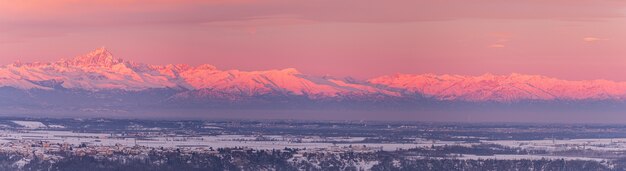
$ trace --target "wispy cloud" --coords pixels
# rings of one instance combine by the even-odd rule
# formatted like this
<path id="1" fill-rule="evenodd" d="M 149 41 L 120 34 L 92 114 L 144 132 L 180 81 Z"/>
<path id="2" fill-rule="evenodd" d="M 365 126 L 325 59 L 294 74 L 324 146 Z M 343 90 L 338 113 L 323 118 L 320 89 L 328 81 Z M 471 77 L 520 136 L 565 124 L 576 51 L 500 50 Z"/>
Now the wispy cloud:
<path id="1" fill-rule="evenodd" d="M 585 37 L 584 36 L 583 41 L 588 42 L 595 42 L 605 40 L 609 40 L 605 38 L 589 37 Z"/>
<path id="2" fill-rule="evenodd" d="M 434 1 L 412 0 L 398 0 L 393 2 L 370 0 L 329 0 L 307 1 L 279 0 L 210 0 L 206 1 L 192 0 L 171 1 L 167 0 L 98 0 L 88 1 L 66 0 L 23 0 L 19 1 L 11 0 L 0 0 L 0 29 L 21 30 L 29 30 L 45 32 L 59 32 L 63 34 L 78 30 L 82 30 L 125 27 L 130 26 L 150 26 L 155 29 L 176 25 L 192 26 L 215 22 L 245 21 L 252 22 L 261 18 L 265 18 L 274 16 L 289 17 L 289 20 L 298 20 L 322 22 L 379 23 L 402 22 L 414 22 L 440 20 L 469 19 L 545 19 L 580 20 L 625 17 L 622 11 L 626 6 L 626 1 L 603 0 L 589 1 L 556 0 L 548 1 L 533 0 L 515 1 L 487 0 L 476 0 L 469 4 L 463 0 L 446 0 Z"/>
<path id="3" fill-rule="evenodd" d="M 585 1 L 559 0 L 544 1 L 536 0 L 512 1 L 490 0 L 476 0 L 469 4 L 463 0 L 446 0 L 434 1 L 412 0 L 398 0 L 393 2 L 370 0 L 344 0 L 340 1 L 332 0 L 304 1 L 282 0 L 210 0 L 206 1 L 194 0 L 171 1 L 165 0 L 113 0 L 107 1 L 99 0 L 87 1 L 65 0 L 43 0 L 39 1 L 29 0 L 0 0 L 0 21 L 13 19 L 26 22 L 45 21 L 53 21 L 59 23 L 80 21 L 81 24 L 102 23 L 102 22 L 115 24 L 188 22 L 194 23 L 201 22 L 242 20 L 268 16 L 291 16 L 305 20 L 345 22 L 408 22 L 473 18 L 496 19 L 554 19 L 577 20 L 619 17 L 624 17 L 622 10 L 626 6 L 626 2 L 609 0 Z"/>

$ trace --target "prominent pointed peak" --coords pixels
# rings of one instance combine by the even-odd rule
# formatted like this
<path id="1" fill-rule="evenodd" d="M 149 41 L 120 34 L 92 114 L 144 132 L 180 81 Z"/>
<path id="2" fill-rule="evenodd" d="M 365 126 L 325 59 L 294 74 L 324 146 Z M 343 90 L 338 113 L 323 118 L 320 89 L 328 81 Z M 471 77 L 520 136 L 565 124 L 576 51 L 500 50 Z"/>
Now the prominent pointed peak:
<path id="1" fill-rule="evenodd" d="M 101 47 L 92 51 L 85 55 L 77 57 L 76 59 L 81 59 L 90 60 L 96 62 L 107 62 L 116 60 L 113 55 L 113 54 L 108 51 L 105 47 Z"/>
<path id="2" fill-rule="evenodd" d="M 100 47 L 92 51 L 85 55 L 75 57 L 75 58 L 64 62 L 68 64 L 69 65 L 84 66 L 91 67 L 110 67 L 116 64 L 122 63 L 123 61 L 122 59 L 116 58 L 104 47 Z"/>
<path id="3" fill-rule="evenodd" d="M 102 46 L 102 47 L 94 49 L 94 50 L 89 53 L 89 54 L 98 55 L 103 55 L 112 56 L 112 55 L 107 49 L 105 46 Z"/>

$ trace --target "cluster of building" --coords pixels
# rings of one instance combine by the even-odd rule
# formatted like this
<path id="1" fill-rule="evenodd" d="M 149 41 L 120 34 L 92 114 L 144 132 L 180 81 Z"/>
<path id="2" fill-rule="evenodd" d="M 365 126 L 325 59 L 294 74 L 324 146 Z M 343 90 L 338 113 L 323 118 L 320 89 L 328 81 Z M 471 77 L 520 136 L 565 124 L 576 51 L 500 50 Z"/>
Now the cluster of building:
<path id="1" fill-rule="evenodd" d="M 210 148 L 187 148 L 189 147 L 180 148 L 164 147 L 158 148 L 134 145 L 135 146 L 129 146 L 121 144 L 117 144 L 113 146 L 108 146 L 94 145 L 87 143 L 82 143 L 78 145 L 67 143 L 52 143 L 40 140 L 15 140 L 15 141 L 0 143 L 0 153 L 7 154 L 14 154 L 22 156 L 26 158 L 36 158 L 44 160 L 53 160 L 62 159 L 62 156 L 90 156 L 98 158 L 102 158 L 114 156 L 142 156 L 146 157 L 150 154 L 179 153 L 182 155 L 190 155 L 193 153 L 218 154 L 219 152 Z"/>

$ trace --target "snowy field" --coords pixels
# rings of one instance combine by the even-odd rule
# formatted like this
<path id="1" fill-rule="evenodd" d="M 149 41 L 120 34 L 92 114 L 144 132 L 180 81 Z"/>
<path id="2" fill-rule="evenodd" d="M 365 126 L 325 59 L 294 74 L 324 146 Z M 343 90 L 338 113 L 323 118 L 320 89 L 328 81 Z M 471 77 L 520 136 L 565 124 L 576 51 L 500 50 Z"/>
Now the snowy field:
<path id="1" fill-rule="evenodd" d="M 245 147 L 255 149 L 263 149 L 267 150 L 289 148 L 328 150 L 344 148 L 351 146 L 367 147 L 371 149 L 377 149 L 389 151 L 419 147 L 424 147 L 452 145 L 472 146 L 480 143 L 466 143 L 451 141 L 437 141 L 422 139 L 416 139 L 411 143 L 359 143 L 364 137 L 323 137 L 309 136 L 301 137 L 274 135 L 260 136 L 236 135 L 199 136 L 195 137 L 171 136 L 163 136 L 147 138 L 130 138 L 117 135 L 97 133 L 79 133 L 68 131 L 36 130 L 28 130 L 34 128 L 39 128 L 46 125 L 35 122 L 12 121 L 16 124 L 23 125 L 26 129 L 16 131 L 8 130 L 0 130 L 0 144 L 24 140 L 46 141 L 52 143 L 79 145 L 84 144 L 95 146 L 113 146 L 117 145 L 132 146 L 136 145 L 150 147 L 191 148 L 222 148 Z M 482 141 L 481 143 L 497 144 L 510 147 L 534 150 L 561 151 L 575 149 L 587 149 L 601 151 L 619 151 L 626 150 L 626 139 L 573 139 L 571 140 L 543 140 L 521 141 L 506 140 L 494 141 Z M 457 159 L 529 159 L 533 160 L 548 159 L 585 160 L 601 161 L 606 159 L 596 157 L 559 156 L 543 155 L 503 155 L 481 156 L 466 154 L 460 154 Z"/>
<path id="2" fill-rule="evenodd" d="M 34 121 L 12 121 L 12 122 L 25 128 L 32 129 L 42 128 L 46 128 L 47 126 L 44 124 L 40 122 Z"/>
<path id="3" fill-rule="evenodd" d="M 152 147 L 210 147 L 214 148 L 233 147 L 246 147 L 256 149 L 267 149 L 300 148 L 306 148 L 310 149 L 317 148 L 330 148 L 354 146 L 363 146 L 375 148 L 380 148 L 386 151 L 391 151 L 399 149 L 406 149 L 418 147 L 428 147 L 432 145 L 438 146 L 459 144 L 458 142 L 434 141 L 417 141 L 414 143 L 340 143 L 342 144 L 331 143 L 332 141 L 349 142 L 357 142 L 365 138 L 354 138 L 338 137 L 322 138 L 316 137 L 300 138 L 286 137 L 278 135 L 268 136 L 262 138 L 268 140 L 258 140 L 259 137 L 242 135 L 224 135 L 210 136 L 188 137 L 163 137 L 143 138 L 139 139 L 135 138 L 118 138 L 109 134 L 87 133 L 76 133 L 69 131 L 38 131 L 0 131 L 0 143 L 6 143 L 17 140 L 39 140 L 54 143 L 79 145 L 83 143 L 100 146 L 113 146 L 119 144 L 127 146 L 131 146 L 138 145 Z"/>
<path id="4" fill-rule="evenodd" d="M 519 147 L 525 149 L 532 149 L 553 151 L 576 150 L 586 149 L 600 151 L 622 151 L 626 150 L 626 138 L 617 138 L 613 139 L 580 139 L 558 140 L 532 140 L 528 141 L 512 140 L 485 141 L 484 142 L 502 145 L 512 147 Z"/>

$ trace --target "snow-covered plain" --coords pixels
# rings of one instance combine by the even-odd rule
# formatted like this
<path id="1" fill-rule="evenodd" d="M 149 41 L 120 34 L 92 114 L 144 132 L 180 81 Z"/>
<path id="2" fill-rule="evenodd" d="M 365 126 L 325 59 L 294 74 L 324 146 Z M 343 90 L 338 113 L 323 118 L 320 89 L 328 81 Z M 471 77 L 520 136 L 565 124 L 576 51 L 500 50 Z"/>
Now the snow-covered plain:
<path id="1" fill-rule="evenodd" d="M 11 121 L 14 123 L 23 127 L 31 129 L 43 128 L 47 127 L 46 125 L 40 122 L 36 121 Z"/>
<path id="2" fill-rule="evenodd" d="M 587 149 L 599 151 L 607 151 L 626 150 L 626 138 L 616 138 L 612 139 L 579 139 L 557 140 L 530 140 L 526 141 L 516 140 L 509 140 L 487 141 L 484 142 L 490 143 L 497 144 L 505 146 L 514 147 L 519 147 L 525 149 L 532 149 L 553 151 L 574 150 L 580 150 Z"/>
<path id="3" fill-rule="evenodd" d="M 245 147 L 257 149 L 282 149 L 286 147 L 291 148 L 330 148 L 354 146 L 363 146 L 375 148 L 379 148 L 386 151 L 391 151 L 399 149 L 406 149 L 418 147 L 427 147 L 432 145 L 439 146 L 456 144 L 456 142 L 451 142 L 441 141 L 437 142 L 427 141 L 411 143 L 385 143 L 381 144 L 375 143 L 343 143 L 339 144 L 333 143 L 324 138 L 314 137 L 305 138 L 304 140 L 276 135 L 272 136 L 264 136 L 263 140 L 259 140 L 259 137 L 243 135 L 224 135 L 210 136 L 188 137 L 165 137 L 143 138 L 139 139 L 135 138 L 125 138 L 113 136 L 110 134 L 88 133 L 76 133 L 69 131 L 47 131 L 38 130 L 34 131 L 22 131 L 18 132 L 12 131 L 0 131 L 0 143 L 5 143 L 17 140 L 38 140 L 47 141 L 53 143 L 66 143 L 75 145 L 79 145 L 85 143 L 100 146 L 113 146 L 117 144 L 129 146 L 138 145 L 152 147 L 206 147 L 218 148 L 229 147 Z M 363 138 L 355 138 L 335 137 L 330 140 L 353 141 L 359 140 Z"/>
<path id="4" fill-rule="evenodd" d="M 417 139 L 410 143 L 359 143 L 365 137 L 324 137 L 310 136 L 301 137 L 274 135 L 261 136 L 241 135 L 228 135 L 185 137 L 172 135 L 147 138 L 141 138 L 123 137 L 119 135 L 99 133 L 80 133 L 68 131 L 40 130 L 26 130 L 17 131 L 11 130 L 0 130 L 0 144 L 26 140 L 45 141 L 50 143 L 69 144 L 75 145 L 86 144 L 94 146 L 114 146 L 118 145 L 174 148 L 227 148 L 240 147 L 269 150 L 273 149 L 296 148 L 330 152 L 355 147 L 367 147 L 362 149 L 357 149 L 365 152 L 373 150 L 396 151 L 394 150 L 422 147 L 453 145 L 471 146 L 480 143 L 466 143 L 451 141 L 437 141 L 422 139 Z M 572 149 L 587 149 L 603 151 L 611 151 L 626 150 L 626 139 L 574 139 L 570 140 L 544 140 L 522 141 L 503 140 L 499 141 L 484 141 L 480 142 L 532 150 L 562 151 Z M 546 159 L 587 160 L 601 161 L 606 159 L 594 157 L 542 155 L 505 155 L 479 156 L 467 154 L 459 154 L 458 159 L 529 159 L 533 160 Z M 39 122 L 21 121 L 12 121 L 27 128 L 38 128 L 46 125 Z M 360 163 L 364 165 L 370 164 Z"/>

